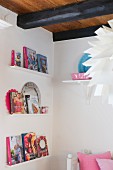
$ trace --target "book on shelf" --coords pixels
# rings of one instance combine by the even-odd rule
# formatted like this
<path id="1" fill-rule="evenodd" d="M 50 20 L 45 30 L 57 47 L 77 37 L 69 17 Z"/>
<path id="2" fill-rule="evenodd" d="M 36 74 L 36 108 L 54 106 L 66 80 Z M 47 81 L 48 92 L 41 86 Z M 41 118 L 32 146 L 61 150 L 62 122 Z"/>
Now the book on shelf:
<path id="1" fill-rule="evenodd" d="M 24 68 L 31 69 L 29 70 L 34 70 L 38 71 L 38 59 L 36 53 L 36 51 L 31 49 L 27 47 L 23 47 L 23 62 Z"/>
<path id="2" fill-rule="evenodd" d="M 26 94 L 25 96 L 24 94 L 24 108 L 27 114 L 29 114 L 28 101 L 30 99 L 30 95 Z"/>
<path id="3" fill-rule="evenodd" d="M 38 71 L 43 73 L 47 73 L 48 75 L 48 68 L 47 57 L 43 55 L 39 54 L 36 54 L 38 58 Z"/>
<path id="4" fill-rule="evenodd" d="M 6 137 L 6 141 L 7 155 L 7 164 L 11 166 L 12 165 L 20 163 L 24 161 L 23 156 L 23 152 L 22 139 L 21 135 L 17 135 L 19 136 L 14 136 Z"/>
<path id="5" fill-rule="evenodd" d="M 36 156 L 40 157 L 47 156 L 49 155 L 48 149 L 48 146 L 46 136 L 37 136 L 37 141 L 36 139 L 37 145 L 37 151 L 38 155 Z"/>
<path id="6" fill-rule="evenodd" d="M 23 94 L 18 92 L 10 92 L 10 100 L 11 110 L 11 114 L 15 113 L 16 114 L 24 114 L 25 113 L 24 110 L 24 101 Z"/>
<path id="7" fill-rule="evenodd" d="M 22 134 L 22 139 L 23 149 L 24 161 L 28 161 L 36 158 L 37 156 L 37 151 L 36 138 L 36 134 L 33 132 L 29 133 L 26 133 Z"/>
<path id="8" fill-rule="evenodd" d="M 16 92 L 10 92 L 10 113 L 13 114 L 26 114 L 24 113 L 31 114 L 36 114 L 40 113 L 40 108 L 38 98 L 37 96 L 29 95 L 28 94 L 24 95 L 22 93 Z"/>
<path id="9" fill-rule="evenodd" d="M 31 97 L 27 98 L 28 108 L 28 113 L 31 114 L 36 114 L 40 113 L 39 103 L 38 100 L 37 96 L 30 95 L 30 96 Z"/>
<path id="10" fill-rule="evenodd" d="M 6 143 L 7 159 L 7 163 L 9 166 L 13 165 L 27 161 L 29 161 L 37 158 L 44 157 L 49 155 L 48 148 L 48 146 L 46 136 L 40 135 L 42 136 L 37 136 L 36 133 L 32 132 L 28 133 L 22 133 L 21 135 L 15 136 L 6 137 Z"/>
<path id="11" fill-rule="evenodd" d="M 11 66 L 15 66 L 22 67 L 22 57 L 20 52 L 15 52 L 17 51 L 13 50 L 11 52 Z"/>

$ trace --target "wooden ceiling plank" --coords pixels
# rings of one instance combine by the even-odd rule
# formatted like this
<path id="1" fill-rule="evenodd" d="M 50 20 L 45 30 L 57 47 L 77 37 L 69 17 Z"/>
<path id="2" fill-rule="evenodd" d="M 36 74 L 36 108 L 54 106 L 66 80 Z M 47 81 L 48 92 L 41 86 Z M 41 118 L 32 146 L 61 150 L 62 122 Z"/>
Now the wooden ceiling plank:
<path id="1" fill-rule="evenodd" d="M 18 15 L 17 20 L 17 25 L 22 28 L 27 29 L 33 28 L 36 27 L 45 26 L 47 25 L 59 23 L 66 22 L 70 21 L 83 19 L 95 17 L 113 13 L 113 1 L 111 0 L 96 0 L 94 1 L 90 0 L 86 0 L 88 1 L 84 1 L 77 4 L 73 4 L 65 6 L 58 8 L 51 9 L 38 12 L 29 13 L 29 14 Z"/>
<path id="2" fill-rule="evenodd" d="M 53 25 L 49 25 L 49 27 L 47 26 L 42 27 L 44 28 L 51 32 L 61 32 L 62 30 L 66 30 L 65 31 L 69 29 L 64 25 L 61 23 L 60 25 L 58 24 L 58 26 L 54 26 L 57 25 L 57 24 Z"/>
<path id="3" fill-rule="evenodd" d="M 39 1 L 35 0 L 33 1 L 29 0 L 25 1 L 27 0 L 23 0 L 26 2 L 26 5 L 29 9 L 29 5 L 31 7 L 30 10 L 32 12 L 39 11 L 47 9 L 54 8 L 55 6 L 55 4 L 48 0 L 49 1 L 45 0 L 41 1 L 43 0 L 37 0 Z M 23 4 L 23 1 L 22 2 Z"/>
<path id="4" fill-rule="evenodd" d="M 52 8 L 56 6 L 54 5 L 50 2 L 46 0 L 37 0 L 39 1 L 35 0 L 34 1 L 28 0 L 21 0 L 23 1 L 17 0 L 12 0 L 8 1 L 10 0 L 7 0 L 3 1 L 5 0 L 0 0 L 0 5 L 1 5 L 11 10 L 12 11 L 18 13 L 16 14 L 30 13 L 28 12 L 40 11 L 46 9 Z"/>
<path id="5" fill-rule="evenodd" d="M 58 7 L 66 5 L 80 2 L 81 2 L 85 0 L 50 0 L 48 1 L 52 3 L 56 6 L 54 7 Z"/>
<path id="6" fill-rule="evenodd" d="M 17 13 L 18 14 L 22 14 L 31 12 L 40 11 L 42 10 L 54 8 L 69 4 L 84 1 L 82 0 L 9 0 L 11 1 L 7 0 L 0 0 L 0 5 L 12 11 Z"/>
<path id="7" fill-rule="evenodd" d="M 42 27 L 48 30 L 49 31 L 54 32 L 52 33 L 58 32 L 70 30 L 76 29 L 80 28 L 78 27 L 82 28 L 82 25 L 77 21 L 73 22 L 69 22 L 65 23 L 57 24 L 46 26 Z"/>
<path id="8" fill-rule="evenodd" d="M 113 14 L 109 15 L 106 15 L 93 18 L 92 18 L 81 20 L 70 22 L 68 22 L 60 24 L 56 24 L 45 26 L 43 27 L 49 31 L 50 31 L 54 33 L 64 31 L 79 29 L 86 28 L 88 27 L 102 25 L 107 24 L 107 21 L 113 19 Z M 63 28 L 62 26 L 63 24 Z"/>
<path id="9" fill-rule="evenodd" d="M 0 0 L 0 5 L 1 5 L 6 8 L 18 14 L 18 13 L 22 13 L 22 10 L 24 14 L 25 13 L 29 12 L 24 3 L 20 3 L 22 2 L 17 0 L 12 0 L 8 1 L 10 0 L 7 0 L 3 1 L 5 0 Z"/>

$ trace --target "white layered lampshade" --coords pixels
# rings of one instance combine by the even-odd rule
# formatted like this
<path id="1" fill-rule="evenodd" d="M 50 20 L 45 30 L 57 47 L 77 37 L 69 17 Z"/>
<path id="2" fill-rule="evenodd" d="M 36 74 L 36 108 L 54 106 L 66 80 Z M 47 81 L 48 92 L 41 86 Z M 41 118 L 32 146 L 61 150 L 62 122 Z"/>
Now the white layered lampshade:
<path id="1" fill-rule="evenodd" d="M 113 20 L 108 21 L 110 27 L 103 26 L 96 31 L 95 33 L 97 34 L 96 39 L 96 41 L 90 42 L 89 43 L 91 47 L 87 51 L 86 49 L 85 53 L 89 53 L 91 56 L 91 58 L 85 62 L 82 64 L 86 66 L 91 66 L 90 68 L 85 74 L 93 78 L 90 80 L 89 87 L 96 86 L 94 94 L 94 96 L 101 96 L 106 95 L 108 98 L 108 104 L 112 104 L 113 106 Z"/>

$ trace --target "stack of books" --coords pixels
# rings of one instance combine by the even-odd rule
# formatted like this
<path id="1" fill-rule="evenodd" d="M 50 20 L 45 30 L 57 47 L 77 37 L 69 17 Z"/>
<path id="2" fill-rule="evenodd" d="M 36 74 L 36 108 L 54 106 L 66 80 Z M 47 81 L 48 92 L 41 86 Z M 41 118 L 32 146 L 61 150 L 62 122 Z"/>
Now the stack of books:
<path id="1" fill-rule="evenodd" d="M 41 54 L 36 54 L 36 51 L 27 47 L 23 47 L 23 57 L 20 52 L 17 52 L 14 50 L 11 51 L 11 66 L 16 66 L 23 67 L 27 69 L 33 70 L 44 73 L 48 74 L 48 68 L 47 57 Z"/>

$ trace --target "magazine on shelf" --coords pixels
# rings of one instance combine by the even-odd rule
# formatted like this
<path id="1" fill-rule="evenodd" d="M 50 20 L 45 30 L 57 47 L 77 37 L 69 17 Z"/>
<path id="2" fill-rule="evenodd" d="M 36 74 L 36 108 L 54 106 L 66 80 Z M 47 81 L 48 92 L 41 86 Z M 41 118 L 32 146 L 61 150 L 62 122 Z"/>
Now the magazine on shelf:
<path id="1" fill-rule="evenodd" d="M 24 108 L 27 114 L 29 114 L 29 113 L 28 100 L 30 99 L 30 95 L 26 94 L 25 96 L 24 94 Z"/>
<path id="2" fill-rule="evenodd" d="M 36 114 L 40 113 L 39 103 L 38 100 L 37 96 L 29 95 L 31 96 L 27 98 L 28 109 L 28 113 L 31 114 Z"/>
<path id="3" fill-rule="evenodd" d="M 22 138 L 23 148 L 24 161 L 28 161 L 36 158 L 37 156 L 37 151 L 36 138 L 36 134 L 33 132 L 29 133 L 26 133 L 22 134 Z"/>
<path id="4" fill-rule="evenodd" d="M 26 47 L 23 47 L 23 59 L 24 67 L 30 69 L 30 70 L 34 70 L 38 71 L 38 59 L 36 53 L 36 51 Z"/>
<path id="5" fill-rule="evenodd" d="M 20 163 L 24 161 L 23 156 L 23 150 L 22 143 L 22 139 L 21 135 L 17 135 L 19 136 L 14 136 L 6 137 L 6 141 L 7 155 L 7 163 L 8 165 L 12 165 Z"/>
<path id="6" fill-rule="evenodd" d="M 17 51 L 13 50 L 11 52 L 11 66 L 15 66 L 22 67 L 22 57 L 20 52 L 15 52 Z"/>
<path id="7" fill-rule="evenodd" d="M 23 94 L 18 92 L 10 92 L 10 100 L 11 110 L 11 114 L 15 113 L 16 114 L 24 114 L 24 101 Z"/>
<path id="8" fill-rule="evenodd" d="M 49 154 L 48 150 L 48 146 L 46 136 L 37 136 L 37 141 L 36 139 L 37 143 L 37 153 L 38 153 L 37 157 L 39 157 L 48 156 Z"/>
<path id="9" fill-rule="evenodd" d="M 47 57 L 40 54 L 37 54 L 38 60 L 38 68 L 39 72 L 46 73 L 48 74 L 48 70 Z"/>

